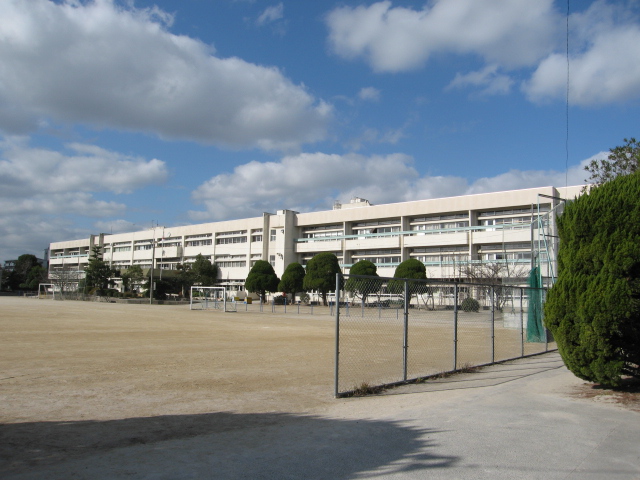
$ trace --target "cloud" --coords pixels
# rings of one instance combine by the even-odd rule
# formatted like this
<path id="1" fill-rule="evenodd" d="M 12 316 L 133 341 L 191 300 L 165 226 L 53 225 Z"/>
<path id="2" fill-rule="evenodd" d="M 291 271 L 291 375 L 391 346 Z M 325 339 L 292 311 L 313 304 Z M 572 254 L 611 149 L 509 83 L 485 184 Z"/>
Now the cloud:
<path id="1" fill-rule="evenodd" d="M 565 99 L 567 90 L 567 70 L 569 66 L 569 102 L 574 105 L 589 106 L 613 103 L 621 103 L 640 98 L 640 26 L 637 22 L 637 18 L 622 11 L 620 6 L 614 6 L 601 2 L 594 2 L 586 12 L 573 14 L 569 22 L 573 26 L 570 40 L 573 46 L 567 66 L 566 54 L 552 53 L 542 60 L 530 79 L 523 86 L 523 90 L 531 101 L 542 102 L 557 99 Z"/>
<path id="2" fill-rule="evenodd" d="M 67 153 L 29 146 L 27 138 L 9 136 L 0 142 L 0 236 L 3 240 L 0 246 L 0 258 L 9 259 L 26 252 L 41 254 L 51 241 L 79 238 L 91 232 L 73 228 L 67 218 L 74 216 L 99 219 L 123 214 L 127 208 L 124 203 L 96 198 L 96 193 L 125 194 L 146 186 L 165 182 L 168 176 L 164 162 L 156 159 L 149 160 L 124 155 L 92 145 L 76 143 L 66 145 Z"/>
<path id="3" fill-rule="evenodd" d="M 331 50 L 340 57 L 353 60 L 362 59 L 376 72 L 402 72 L 424 67 L 433 55 L 471 55 L 479 58 L 486 64 L 477 71 L 464 74 L 458 73 L 447 88 L 474 87 L 480 89 L 480 96 L 509 93 L 514 83 L 510 77 L 498 71 L 517 71 L 527 78 L 520 87 L 529 101 L 536 102 L 564 100 L 567 88 L 566 33 L 566 20 L 550 0 L 533 2 L 525 0 L 498 0 L 490 2 L 433 0 L 420 10 L 392 6 L 392 1 L 384 1 L 365 6 L 336 8 L 327 15 L 328 41 Z M 570 15 L 570 102 L 575 105 L 588 106 L 627 102 L 640 98 L 640 24 L 632 6 L 598 0 L 584 10 Z"/>
<path id="4" fill-rule="evenodd" d="M 380 100 L 380 90 L 373 87 L 364 87 L 359 91 L 358 96 L 361 100 L 376 101 Z"/>
<path id="5" fill-rule="evenodd" d="M 66 154 L 50 149 L 30 147 L 26 139 L 19 137 L 9 137 L 0 142 L 0 198 L 11 199 L 30 198 L 36 195 L 47 195 L 74 192 L 109 192 L 117 194 L 128 193 L 147 185 L 164 183 L 168 176 L 165 163 L 157 159 L 148 160 L 124 155 L 89 144 L 71 143 L 65 146 L 71 154 Z"/>
<path id="6" fill-rule="evenodd" d="M 298 155 L 284 157 L 281 161 L 264 163 L 252 162 L 236 167 L 233 172 L 215 176 L 198 187 L 192 194 L 193 201 L 204 206 L 204 210 L 189 212 L 193 221 L 220 220 L 258 216 L 263 212 L 285 208 L 303 212 L 330 209 L 335 201 L 347 202 L 354 196 L 366 198 L 375 204 L 379 204 L 526 188 L 583 184 L 584 174 L 583 168 L 591 159 L 584 160 L 580 165 L 572 166 L 567 172 L 547 171 L 526 171 L 514 170 L 492 177 L 482 178 L 470 183 L 466 178 L 455 176 L 421 176 L 415 168 L 413 160 L 409 155 L 399 154 L 365 156 L 357 154 L 344 155 L 317 153 L 306 153 Z"/>
<path id="7" fill-rule="evenodd" d="M 332 107 L 308 93 L 304 87 L 293 83 L 276 68 L 255 65 L 238 58 L 218 58 L 213 47 L 190 37 L 172 34 L 167 29 L 173 17 L 158 9 L 137 9 L 132 6 L 117 5 L 111 0 L 97 0 L 86 3 L 71 1 L 56 3 L 46 0 L 4 0 L 0 5 L 0 127 L 9 132 L 27 133 L 43 121 L 67 122 L 156 134 L 166 138 L 191 140 L 240 148 L 288 149 L 324 138 L 332 113 Z"/>
<path id="8" fill-rule="evenodd" d="M 419 10 L 401 7 L 392 7 L 392 1 L 378 2 L 368 6 L 340 7 L 333 10 L 325 17 L 329 31 L 328 43 L 334 53 L 346 59 L 362 58 L 377 72 L 401 72 L 422 67 L 433 54 L 442 53 L 471 54 L 479 56 L 488 62 L 514 67 L 533 64 L 548 53 L 559 41 L 561 17 L 553 8 L 553 0 L 544 0 L 533 2 L 526 0 L 506 0 L 487 2 L 472 0 L 447 1 L 435 0 Z"/>
<path id="9" fill-rule="evenodd" d="M 37 214 L 23 214 L 19 215 L 0 215 L 0 234 L 3 240 L 0 246 L 0 260 L 7 260 L 16 259 L 21 255 L 27 253 L 33 254 L 40 258 L 44 258 L 44 251 L 52 241 L 62 241 L 72 239 L 86 238 L 91 231 L 73 227 L 71 221 L 62 215 L 58 216 L 47 217 Z"/>
<path id="10" fill-rule="evenodd" d="M 458 73 L 452 82 L 447 86 L 445 90 L 450 90 L 456 88 L 463 88 L 469 86 L 481 88 L 479 95 L 484 96 L 503 94 L 509 93 L 514 82 L 509 76 L 497 73 L 498 65 L 489 65 L 479 71 L 463 74 Z"/>
<path id="11" fill-rule="evenodd" d="M 266 8 L 256 21 L 256 24 L 259 26 L 274 22 L 283 18 L 284 14 L 284 9 L 283 4 L 281 1 L 279 4 L 272 6 Z"/>

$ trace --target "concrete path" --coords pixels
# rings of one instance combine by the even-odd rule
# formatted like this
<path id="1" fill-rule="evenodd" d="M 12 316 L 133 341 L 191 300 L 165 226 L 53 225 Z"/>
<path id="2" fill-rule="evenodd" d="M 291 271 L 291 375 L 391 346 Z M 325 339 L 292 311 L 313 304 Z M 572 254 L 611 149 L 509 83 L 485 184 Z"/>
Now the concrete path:
<path id="1" fill-rule="evenodd" d="M 591 390 L 566 370 L 558 354 L 552 353 L 495 366 L 423 384 L 396 388 L 378 396 L 337 400 L 327 408 L 304 415 L 281 413 L 242 414 L 223 412 L 209 414 L 122 420 L 121 428 L 128 429 L 134 421 L 158 422 L 158 427 L 170 431 L 173 425 L 193 424 L 193 435 L 152 443 L 139 443 L 132 438 L 131 446 L 74 457 L 62 463 L 38 467 L 27 472 L 3 477 L 9 479 L 117 479 L 367 479 L 606 479 L 611 480 L 640 479 L 640 412 L 640 405 L 623 408 L 607 401 L 611 397 L 605 392 L 595 398 L 581 398 L 579 393 Z"/>

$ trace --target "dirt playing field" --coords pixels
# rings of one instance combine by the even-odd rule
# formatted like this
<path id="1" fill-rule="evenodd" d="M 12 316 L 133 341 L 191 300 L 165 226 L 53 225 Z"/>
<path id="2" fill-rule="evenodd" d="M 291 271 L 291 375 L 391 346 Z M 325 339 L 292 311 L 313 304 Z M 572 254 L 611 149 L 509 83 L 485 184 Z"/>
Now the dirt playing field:
<path id="1" fill-rule="evenodd" d="M 101 449 L 198 435 L 212 413 L 249 414 L 271 413 L 308 414 L 333 404 L 335 321 L 326 308 L 318 307 L 313 314 L 276 314 L 258 311 L 226 313 L 219 311 L 188 310 L 190 306 L 142 305 L 0 297 L 0 470 L 14 471 L 86 453 L 85 449 Z M 389 369 L 392 381 L 401 374 L 401 339 L 393 318 L 393 335 L 379 329 L 370 333 L 371 323 L 345 337 L 345 364 L 351 360 L 354 376 L 345 375 L 344 388 L 356 387 L 362 379 L 357 369 L 368 375 L 367 359 Z M 451 328 L 430 325 L 412 331 L 414 345 L 421 338 L 428 339 L 443 369 L 451 369 Z M 483 341 L 476 360 L 487 363 L 487 347 Z M 390 348 L 380 349 L 389 338 L 397 339 Z M 517 346 L 518 331 L 512 330 L 513 344 Z M 429 372 L 426 361 L 414 364 Z M 181 418 L 180 424 L 172 425 L 172 418 Z M 360 325 L 355 317 L 350 329 Z M 473 326 L 459 330 L 474 332 Z M 437 347 L 444 349 L 440 360 Z"/>

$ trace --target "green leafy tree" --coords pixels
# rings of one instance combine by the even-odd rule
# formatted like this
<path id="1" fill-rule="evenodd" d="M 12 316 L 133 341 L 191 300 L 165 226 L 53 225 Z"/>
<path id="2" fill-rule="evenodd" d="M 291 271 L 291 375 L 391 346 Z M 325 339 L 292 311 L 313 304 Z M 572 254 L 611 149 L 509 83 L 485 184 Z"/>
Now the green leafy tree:
<path id="1" fill-rule="evenodd" d="M 133 265 L 120 274 L 123 282 L 123 287 L 125 291 L 132 291 L 135 284 L 141 283 L 144 279 L 144 273 L 142 269 L 139 265 Z"/>
<path id="2" fill-rule="evenodd" d="M 339 263 L 336 255 L 330 252 L 324 252 L 318 254 L 311 258 L 307 264 L 303 285 L 306 291 L 315 290 L 319 291 L 322 296 L 324 305 L 327 306 L 327 293 L 335 290 L 336 284 L 336 274 L 341 274 Z"/>
<path id="3" fill-rule="evenodd" d="M 265 292 L 274 292 L 278 291 L 279 280 L 272 266 L 269 262 L 262 260 L 258 260 L 251 269 L 245 281 L 245 287 L 247 291 L 259 294 L 262 302 L 265 298 Z"/>
<path id="4" fill-rule="evenodd" d="M 292 298 L 295 302 L 296 293 L 304 291 L 304 283 L 305 271 L 303 266 L 297 262 L 293 262 L 286 267 L 281 280 L 278 286 L 278 290 L 284 292 L 292 294 Z"/>
<path id="5" fill-rule="evenodd" d="M 153 298 L 157 300 L 166 300 L 169 294 L 176 294 L 180 293 L 180 285 L 176 278 L 165 278 L 161 279 L 157 278 L 158 279 L 154 279 L 155 288 L 153 292 Z M 149 288 L 150 280 L 148 277 L 143 285 L 143 296 L 149 298 Z"/>
<path id="6" fill-rule="evenodd" d="M 45 268 L 39 265 L 36 265 L 31 268 L 27 274 L 25 282 L 20 285 L 20 287 L 29 290 L 36 290 L 39 288 L 39 284 L 43 282 L 47 279 L 48 272 Z"/>
<path id="7" fill-rule="evenodd" d="M 212 264 L 211 261 L 200 254 L 198 254 L 190 269 L 193 284 L 204 286 L 213 286 L 217 282 L 218 268 L 216 264 Z"/>
<path id="8" fill-rule="evenodd" d="M 360 260 L 352 266 L 349 272 L 350 276 L 345 283 L 345 290 L 357 298 L 360 297 L 364 306 L 368 295 L 376 294 L 381 290 L 382 283 L 377 272 L 377 268 L 375 264 L 368 260 Z M 354 276 L 356 275 L 360 276 L 375 277 L 373 278 L 359 278 Z"/>
<path id="9" fill-rule="evenodd" d="M 635 172 L 639 169 L 640 161 L 640 143 L 635 138 L 625 139 L 624 140 L 625 144 L 611 149 L 607 159 L 592 160 L 584 169 L 591 175 L 586 181 L 590 183 L 602 184 L 611 180 L 618 176 L 631 174 Z"/>
<path id="10" fill-rule="evenodd" d="M 11 290 L 28 289 L 32 289 L 27 286 L 27 279 L 30 271 L 35 267 L 39 267 L 40 265 L 36 256 L 31 254 L 24 254 L 19 256 L 12 271 L 6 275 L 5 283 L 5 287 Z M 37 289 L 38 285 L 36 283 L 35 288 Z"/>
<path id="11" fill-rule="evenodd" d="M 388 286 L 389 292 L 400 295 L 404 295 L 404 280 L 399 280 L 401 279 L 426 280 L 426 267 L 421 261 L 412 258 L 404 261 L 397 266 L 394 275 L 394 279 L 389 281 Z M 410 302 L 412 294 L 419 294 L 427 292 L 427 286 L 422 282 L 415 282 L 409 281 L 409 298 L 406 300 Z"/>
<path id="12" fill-rule="evenodd" d="M 560 245 L 558 256 L 558 280 L 548 294 L 544 309 L 546 325 L 554 335 L 565 364 L 579 378 L 612 386 L 619 385 L 623 375 L 640 376 L 640 221 L 640 172 L 630 175 L 620 176 L 597 187 L 568 204 L 558 222 Z"/>
<path id="13" fill-rule="evenodd" d="M 85 268 L 85 288 L 87 288 L 95 291 L 97 295 L 104 295 L 109 288 L 109 287 L 114 285 L 113 277 L 118 273 L 110 267 L 109 264 L 102 260 L 101 246 L 94 245 L 87 265 Z"/>

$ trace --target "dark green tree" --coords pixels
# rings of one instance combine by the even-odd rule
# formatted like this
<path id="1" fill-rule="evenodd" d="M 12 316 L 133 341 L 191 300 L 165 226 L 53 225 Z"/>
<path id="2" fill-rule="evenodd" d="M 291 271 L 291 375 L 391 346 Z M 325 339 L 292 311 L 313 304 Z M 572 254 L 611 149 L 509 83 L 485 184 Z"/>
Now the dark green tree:
<path id="1" fill-rule="evenodd" d="M 610 149 L 610 153 L 606 159 L 592 160 L 584 169 L 591 175 L 586 181 L 590 183 L 598 184 L 602 184 L 615 178 L 621 175 L 627 175 L 636 172 L 640 166 L 640 143 L 634 138 L 628 139 L 624 138 L 625 145 L 620 146 Z"/>
<path id="2" fill-rule="evenodd" d="M 21 284 L 20 287 L 29 290 L 36 290 L 39 288 L 39 284 L 44 282 L 47 278 L 48 274 L 47 270 L 43 267 L 39 265 L 34 265 L 28 272 L 24 283 Z"/>
<path id="3" fill-rule="evenodd" d="M 281 280 L 278 286 L 278 290 L 283 292 L 292 294 L 292 300 L 295 301 L 296 293 L 304 291 L 303 282 L 304 284 L 305 271 L 304 267 L 298 262 L 293 262 L 286 267 Z"/>
<path id="4" fill-rule="evenodd" d="M 193 284 L 204 286 L 213 286 L 217 282 L 218 268 L 215 263 L 212 264 L 210 260 L 202 255 L 198 254 L 190 269 Z"/>
<path id="5" fill-rule="evenodd" d="M 404 295 L 404 280 L 399 280 L 401 279 L 426 280 L 426 267 L 422 262 L 414 258 L 411 258 L 404 261 L 397 266 L 394 275 L 394 279 L 389 281 L 388 286 L 389 292 L 400 295 Z M 423 282 L 415 282 L 409 281 L 409 297 L 406 301 L 410 301 L 413 294 L 427 293 L 427 285 Z"/>
<path id="6" fill-rule="evenodd" d="M 324 305 L 327 306 L 327 293 L 335 290 L 336 284 L 336 274 L 341 274 L 339 263 L 336 255 L 330 252 L 322 252 L 311 258 L 307 264 L 303 285 L 306 291 L 316 290 L 320 292 L 322 296 Z"/>
<path id="7" fill-rule="evenodd" d="M 351 267 L 349 273 L 349 277 L 345 283 L 345 290 L 357 298 L 360 297 L 364 306 L 368 295 L 376 294 L 381 290 L 382 283 L 377 272 L 377 268 L 375 264 L 368 260 L 360 260 Z M 361 276 L 374 277 L 372 278 L 359 278 L 354 276 Z"/>
<path id="8" fill-rule="evenodd" d="M 41 267 L 36 256 L 31 254 L 24 254 L 19 256 L 14 266 L 13 271 L 9 272 L 3 272 L 3 282 L 5 283 L 5 287 L 13 291 L 23 289 L 32 289 L 26 286 L 29 273 L 34 267 Z M 37 289 L 39 285 L 35 284 L 35 289 Z"/>
<path id="9" fill-rule="evenodd" d="M 274 292 L 278 291 L 279 280 L 271 264 L 264 260 L 258 260 L 251 269 L 245 281 L 245 287 L 247 291 L 259 294 L 262 302 L 265 298 L 265 292 Z"/>
<path id="10" fill-rule="evenodd" d="M 110 267 L 102 258 L 102 250 L 100 246 L 94 245 L 87 265 L 85 268 L 85 289 L 94 290 L 97 295 L 104 295 L 109 288 L 115 284 L 113 278 L 118 273 Z"/>
<path id="11" fill-rule="evenodd" d="M 121 279 L 122 277 L 124 291 L 131 291 L 134 285 L 141 283 L 144 279 L 144 273 L 142 269 L 139 265 L 133 265 L 126 270 L 121 273 Z"/>
<path id="12" fill-rule="evenodd" d="M 565 364 L 579 378 L 611 386 L 619 385 L 623 375 L 640 376 L 640 220 L 640 172 L 630 175 L 618 176 L 567 204 L 563 215 L 558 218 L 560 245 L 558 256 L 558 280 L 548 294 L 544 309 L 546 325 L 554 335 Z"/>

